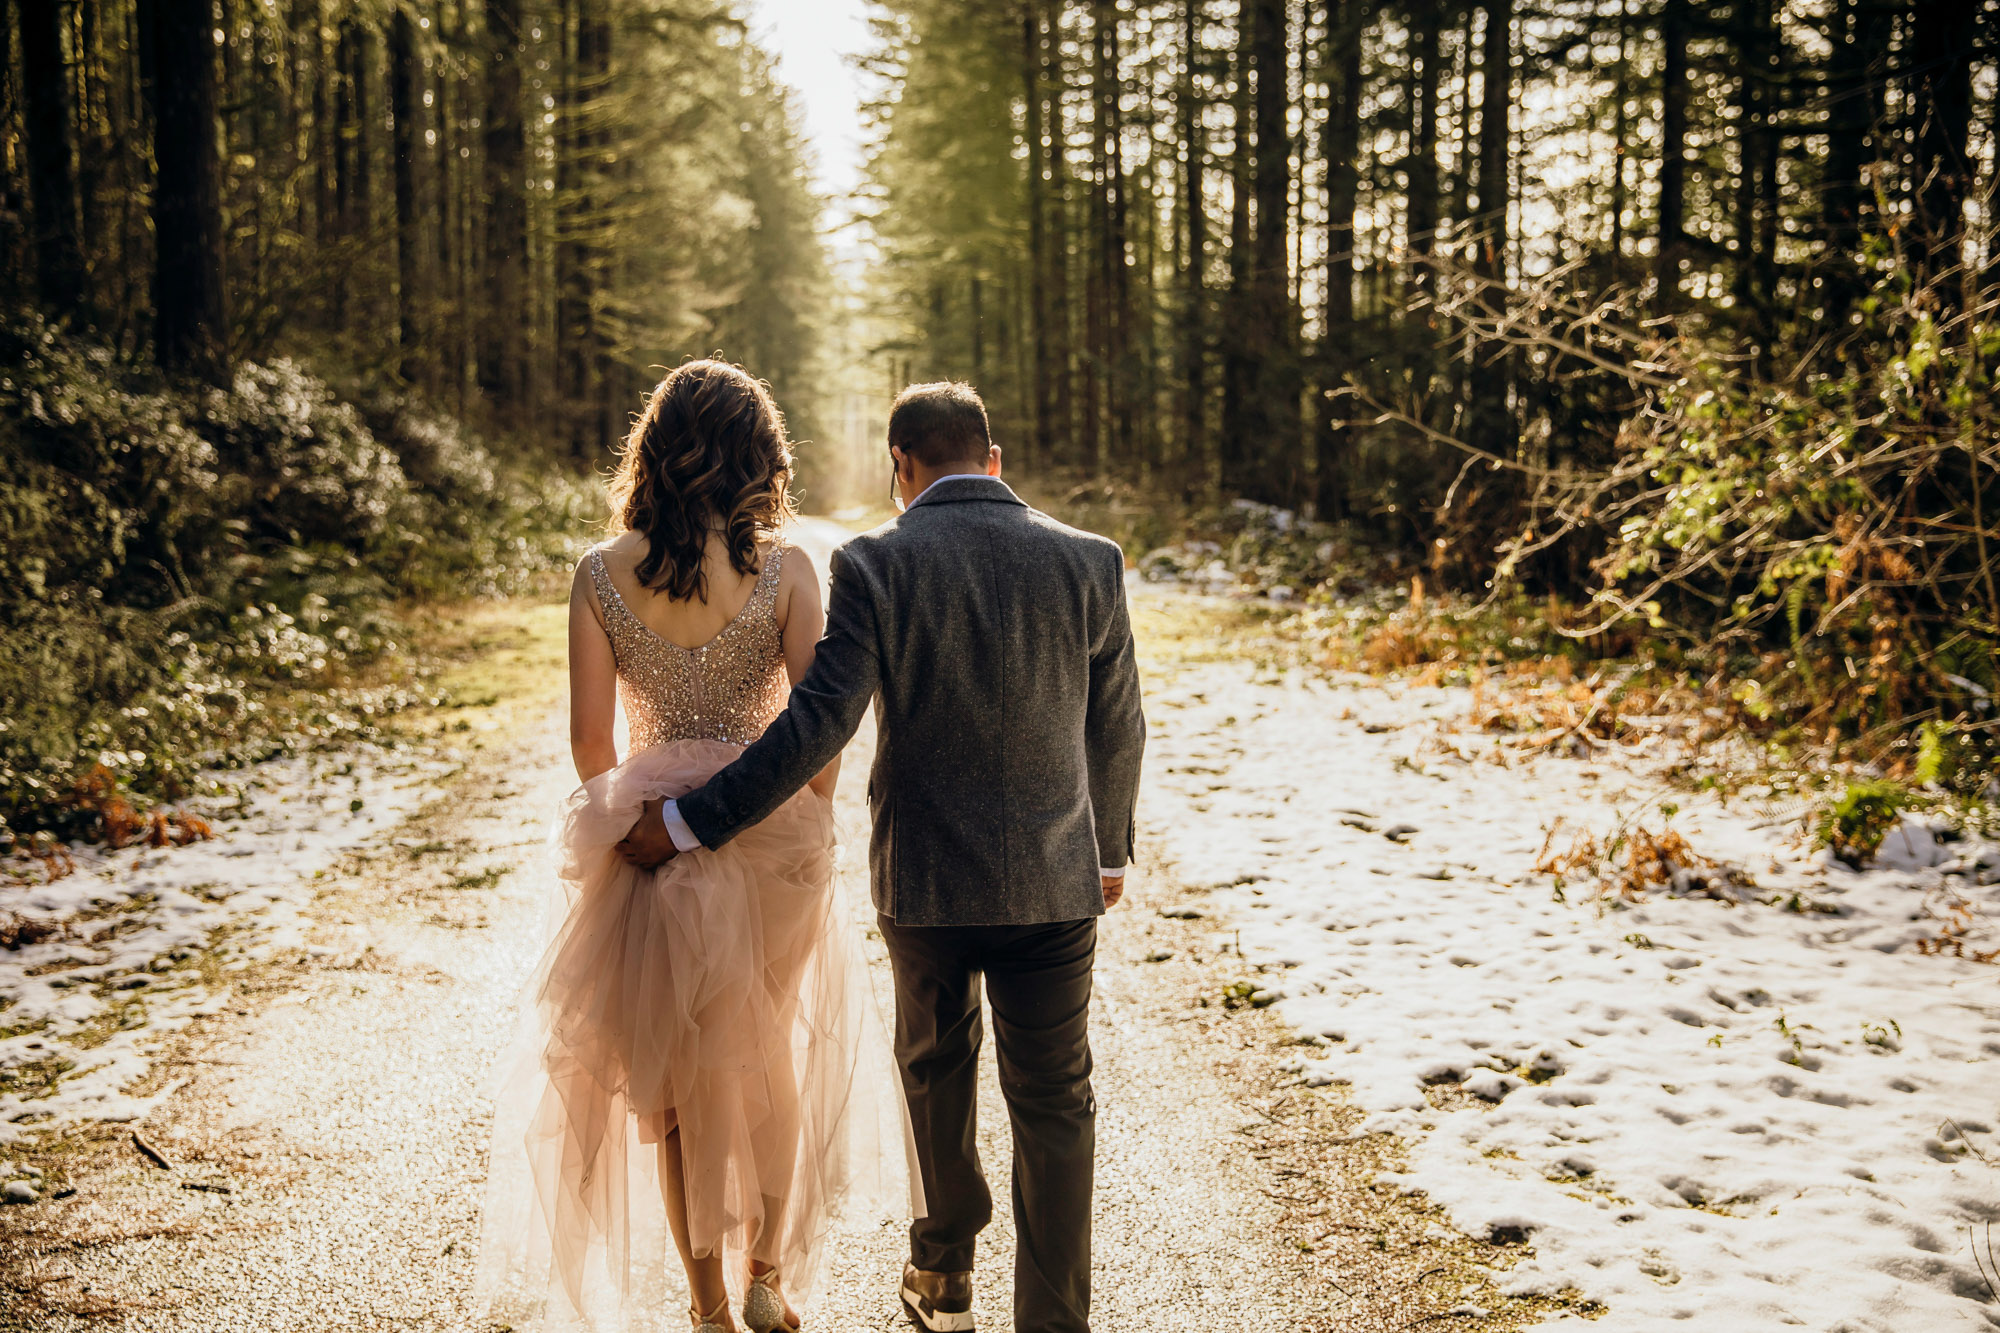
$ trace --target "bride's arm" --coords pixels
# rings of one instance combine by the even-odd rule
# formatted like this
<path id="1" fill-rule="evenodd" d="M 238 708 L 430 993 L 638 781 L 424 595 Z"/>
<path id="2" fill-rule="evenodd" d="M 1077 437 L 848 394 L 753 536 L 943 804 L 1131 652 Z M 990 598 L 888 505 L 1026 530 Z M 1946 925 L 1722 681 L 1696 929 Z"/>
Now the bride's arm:
<path id="1" fill-rule="evenodd" d="M 573 760 L 580 779 L 586 782 L 618 764 L 614 733 L 616 702 L 616 668 L 612 648 L 598 607 L 586 557 L 577 567 L 571 593 L 568 634 L 570 671 L 570 734 Z"/>
<path id="2" fill-rule="evenodd" d="M 777 611 L 788 675 L 793 685 L 802 679 L 815 660 L 817 645 L 825 627 L 825 616 L 818 577 L 809 557 L 802 549 L 791 548 L 780 570 L 780 585 Z M 831 802 L 834 796 L 841 760 L 837 756 L 807 784 L 816 792 Z"/>

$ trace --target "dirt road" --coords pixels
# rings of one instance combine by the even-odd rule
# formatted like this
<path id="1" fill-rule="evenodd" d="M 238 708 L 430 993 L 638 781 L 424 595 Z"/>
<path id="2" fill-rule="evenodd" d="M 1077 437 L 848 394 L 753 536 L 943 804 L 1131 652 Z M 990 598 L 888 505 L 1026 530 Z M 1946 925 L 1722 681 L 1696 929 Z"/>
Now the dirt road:
<path id="1" fill-rule="evenodd" d="M 561 722 L 560 611 L 528 611 L 495 651 L 493 701 L 473 711 L 460 774 L 393 834 L 328 874 L 314 911 L 313 948 L 237 984 L 228 1007 L 191 1030 L 172 1059 L 185 1084 L 137 1129 L 174 1167 L 150 1165 L 120 1127 L 74 1138 L 57 1164 L 70 1196 L 6 1210 L 9 1283 L 0 1328 L 153 1330 L 466 1329 L 487 1148 L 487 1080 L 509 1032 L 513 1001 L 544 940 L 542 840 L 550 812 L 572 783 Z M 1176 1330 L 1398 1328 L 1444 1311 L 1466 1291 L 1463 1247 L 1420 1214 L 1366 1187 L 1382 1146 L 1348 1141 L 1335 1095 L 1298 1088 L 1282 1068 L 1284 1034 L 1265 1013 L 1225 1007 L 1220 989 L 1235 973 L 1226 935 L 1199 917 L 1196 892 L 1158 869 L 1138 876 L 1125 905 L 1105 922 L 1094 1027 L 1100 1128 L 1096 1293 L 1101 1326 Z M 843 1222 L 807 1327 L 842 1330 L 898 1327 L 893 1284 L 903 1253 L 902 1218 L 860 1217 Z M 1007 1128 L 989 1058 L 980 1136 L 1002 1212 L 982 1253 L 981 1326 L 1008 1328 Z M 866 828 L 860 793 L 872 735 L 851 750 L 840 805 L 850 843 Z M 1153 611 L 1147 672 L 1167 671 L 1188 645 Z M 663 1292 L 658 1328 L 685 1328 L 681 1292 Z M 807 538 L 821 562 L 839 530 L 814 524 Z M 866 931 L 865 884 L 849 884 L 856 931 Z M 887 1001 L 880 941 L 868 940 L 875 982 Z"/>

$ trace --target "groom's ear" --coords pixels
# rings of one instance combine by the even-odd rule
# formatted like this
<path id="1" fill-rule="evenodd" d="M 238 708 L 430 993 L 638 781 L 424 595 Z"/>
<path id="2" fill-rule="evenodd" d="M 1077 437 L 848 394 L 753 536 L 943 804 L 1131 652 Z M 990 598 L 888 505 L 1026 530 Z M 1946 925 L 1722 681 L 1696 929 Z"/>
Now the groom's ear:
<path id="1" fill-rule="evenodd" d="M 990 445 L 986 467 L 986 474 L 993 477 L 1000 477 L 1002 473 L 1002 451 L 999 445 Z"/>

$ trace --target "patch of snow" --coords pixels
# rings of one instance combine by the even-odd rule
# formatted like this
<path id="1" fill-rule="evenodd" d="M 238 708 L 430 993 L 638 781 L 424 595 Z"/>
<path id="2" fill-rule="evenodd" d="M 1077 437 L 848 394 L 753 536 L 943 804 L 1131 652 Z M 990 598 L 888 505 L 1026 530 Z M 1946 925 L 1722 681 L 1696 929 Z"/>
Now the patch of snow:
<path id="1" fill-rule="evenodd" d="M 240 970 L 256 958 L 305 947 L 302 911 L 317 888 L 315 881 L 346 852 L 375 838 L 434 795 L 446 764 L 408 752 L 366 746 L 276 760 L 216 777 L 244 788 L 240 806 L 188 805 L 214 822 L 215 840 L 177 848 L 71 846 L 76 872 L 53 882 L 18 884 L 7 895 L 11 910 L 58 928 L 49 938 L 0 954 L 0 1081 L 17 1085 L 0 1093 L 0 1147 L 39 1131 L 90 1121 L 130 1121 L 145 1116 L 172 1086 L 140 1098 L 125 1091 L 150 1070 L 160 1038 L 219 1008 L 225 997 L 206 987 L 193 963 L 205 952 L 220 948 L 226 971 Z M 29 1069 L 60 1070 L 51 1087 Z"/>
<path id="2" fill-rule="evenodd" d="M 1139 580 L 1155 583 L 1178 583 L 1216 593 L 1224 592 L 1235 584 L 1236 576 L 1222 559 L 1220 546 L 1210 541 L 1197 541 L 1156 549 L 1140 559 L 1137 569 Z"/>
<path id="3" fill-rule="evenodd" d="M 1153 685 L 1145 821 L 1184 881 L 1211 884 L 1218 951 L 1233 938 L 1290 1025 L 1325 1042 L 1297 1065 L 1306 1084 L 1347 1083 L 1369 1129 L 1408 1140 L 1408 1169 L 1392 1183 L 1428 1194 L 1464 1232 L 1526 1245 L 1533 1255 L 1497 1279 L 1508 1294 L 1577 1293 L 1610 1309 L 1598 1330 L 1797 1327 L 1910 1333 L 2000 1327 L 1970 1254 L 1970 1229 L 2000 1217 L 2000 969 L 1916 949 L 1938 926 L 1924 906 L 1947 882 L 1988 923 L 2000 908 L 1985 842 L 1944 843 L 1914 820 L 1891 836 L 1880 865 L 1859 873 L 1797 839 L 1797 820 L 1677 789 L 1633 760 L 1525 756 L 1466 726 L 1467 691 L 1370 680 L 1268 679 L 1242 663 L 1191 665 Z M 1755 884 L 1721 896 L 1678 896 L 1657 887 L 1641 903 L 1615 906 L 1533 869 L 1550 824 L 1605 833 L 1636 814 L 1657 830 L 1671 802 L 1673 826 L 1702 854 L 1747 872 Z M 1375 830 L 1408 826 L 1396 842 Z"/>
<path id="4" fill-rule="evenodd" d="M 1940 866 L 1953 858 L 1950 848 L 1938 835 L 1941 831 L 1928 820 L 1904 813 L 1897 827 L 1888 833 L 1874 859 L 1874 868 L 1881 870 L 1920 870 Z"/>

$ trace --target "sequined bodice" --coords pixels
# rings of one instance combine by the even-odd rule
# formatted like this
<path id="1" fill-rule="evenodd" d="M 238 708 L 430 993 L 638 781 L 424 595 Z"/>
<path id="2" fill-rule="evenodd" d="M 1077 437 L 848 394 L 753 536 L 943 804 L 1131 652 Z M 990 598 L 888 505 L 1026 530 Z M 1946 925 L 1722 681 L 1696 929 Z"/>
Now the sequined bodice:
<path id="1" fill-rule="evenodd" d="M 736 617 L 703 646 L 690 650 L 661 637 L 645 625 L 628 606 L 612 582 L 599 551 L 590 553 L 591 574 L 616 662 L 620 694 L 635 751 L 671 740 L 708 739 L 746 745 L 755 740 L 785 706 L 789 688 L 780 631 L 775 614 L 779 567 L 786 547 L 775 543 L 767 553 L 751 595 Z"/>

